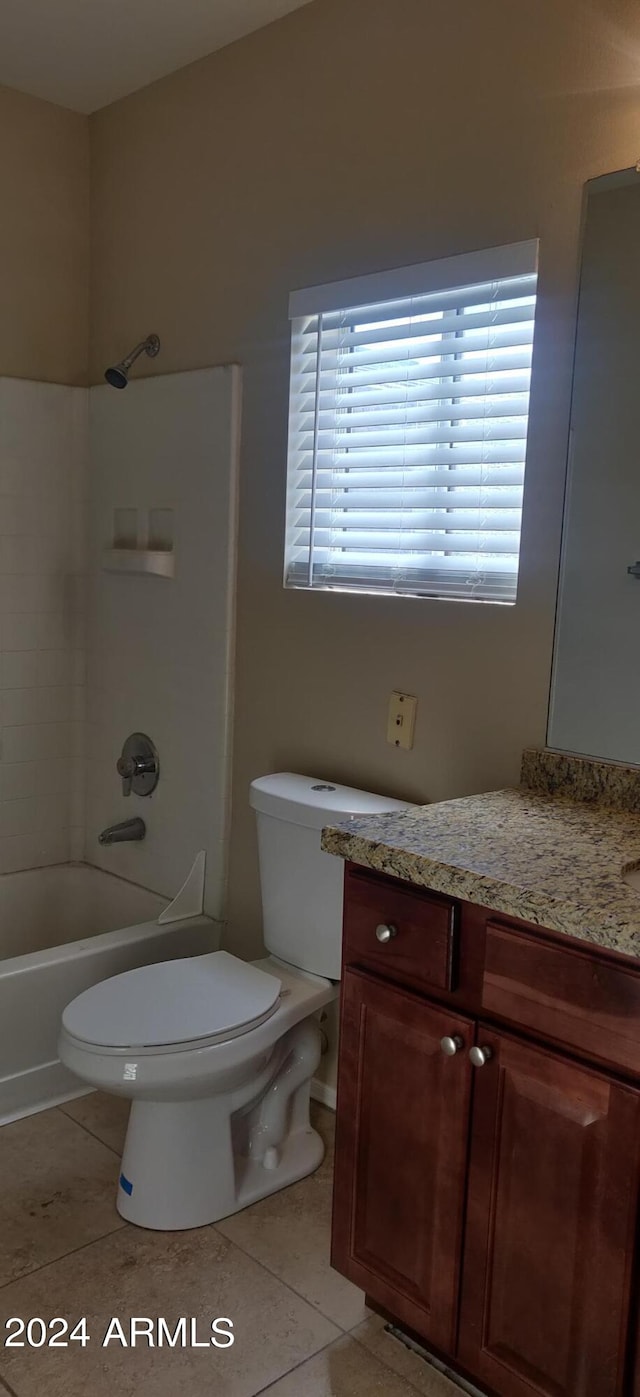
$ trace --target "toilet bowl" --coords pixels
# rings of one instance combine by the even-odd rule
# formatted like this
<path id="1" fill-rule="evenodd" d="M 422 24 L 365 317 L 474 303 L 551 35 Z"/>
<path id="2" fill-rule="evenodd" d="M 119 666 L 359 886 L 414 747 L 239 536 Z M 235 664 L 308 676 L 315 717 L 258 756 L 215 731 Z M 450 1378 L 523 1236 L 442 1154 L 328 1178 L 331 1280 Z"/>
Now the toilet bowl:
<path id="1" fill-rule="evenodd" d="M 337 994 L 330 981 L 297 972 L 271 958 L 249 965 L 222 951 L 210 954 L 130 971 L 94 986 L 71 1003 L 64 1012 L 59 1047 L 61 1060 L 84 1081 L 99 1089 L 129 1098 L 132 1104 L 117 1196 L 118 1211 L 129 1221 L 148 1228 L 175 1230 L 200 1226 L 228 1216 L 275 1189 L 290 1184 L 315 1169 L 323 1159 L 323 1142 L 309 1124 L 309 1085 L 320 1061 L 321 1037 L 315 1014 Z M 211 991 L 209 1013 L 203 992 Z"/>
<path id="2" fill-rule="evenodd" d="M 70 1002 L 63 1014 L 58 1053 L 63 1063 L 88 1085 L 132 1100 L 116 1205 L 126 1220 L 150 1229 L 181 1230 L 214 1222 L 311 1173 L 323 1160 L 323 1143 L 309 1121 L 310 1086 L 322 1056 L 319 1011 L 337 996 L 341 954 L 342 863 L 320 851 L 320 828 L 334 819 L 407 807 L 403 803 L 285 773 L 252 783 L 251 802 L 258 813 L 258 834 L 266 958 L 248 964 L 224 951 L 141 967 L 97 984 Z"/>

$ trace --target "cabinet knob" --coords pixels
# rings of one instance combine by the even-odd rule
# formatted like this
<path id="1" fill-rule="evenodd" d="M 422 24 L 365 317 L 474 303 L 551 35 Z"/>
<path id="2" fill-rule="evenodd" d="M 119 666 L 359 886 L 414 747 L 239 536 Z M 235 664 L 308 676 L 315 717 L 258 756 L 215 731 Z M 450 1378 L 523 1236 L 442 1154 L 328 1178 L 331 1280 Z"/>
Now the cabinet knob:
<path id="1" fill-rule="evenodd" d="M 441 1050 L 446 1057 L 453 1057 L 464 1048 L 464 1040 L 458 1035 L 452 1036 L 444 1036 L 440 1041 Z"/>
<path id="2" fill-rule="evenodd" d="M 375 934 L 378 941 L 384 944 L 390 942 L 397 934 L 397 930 L 395 926 L 391 924 L 381 924 L 376 927 Z"/>
<path id="3" fill-rule="evenodd" d="M 483 1067 L 492 1058 L 493 1054 L 492 1049 L 487 1046 L 481 1047 L 475 1045 L 470 1049 L 469 1056 L 471 1063 L 476 1067 Z"/>

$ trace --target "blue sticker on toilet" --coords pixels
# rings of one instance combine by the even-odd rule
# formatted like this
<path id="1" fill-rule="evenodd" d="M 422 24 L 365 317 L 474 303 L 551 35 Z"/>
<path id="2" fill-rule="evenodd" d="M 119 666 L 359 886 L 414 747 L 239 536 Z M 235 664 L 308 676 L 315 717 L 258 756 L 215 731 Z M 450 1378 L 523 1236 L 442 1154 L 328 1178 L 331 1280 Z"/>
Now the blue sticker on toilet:
<path id="1" fill-rule="evenodd" d="M 122 1173 L 119 1180 L 120 1186 L 127 1195 L 131 1196 L 133 1191 L 133 1184 Z"/>

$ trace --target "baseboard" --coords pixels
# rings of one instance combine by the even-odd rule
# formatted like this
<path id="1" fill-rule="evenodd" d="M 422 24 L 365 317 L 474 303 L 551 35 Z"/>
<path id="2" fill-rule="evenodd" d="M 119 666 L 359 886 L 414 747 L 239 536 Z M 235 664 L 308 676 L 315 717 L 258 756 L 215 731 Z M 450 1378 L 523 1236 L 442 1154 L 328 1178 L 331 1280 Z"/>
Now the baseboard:
<path id="1" fill-rule="evenodd" d="M 53 1061 L 0 1080 L 0 1126 L 7 1124 L 87 1094 L 90 1089 L 79 1084 L 78 1080 L 58 1061 Z"/>
<path id="2" fill-rule="evenodd" d="M 337 1097 L 336 1088 L 330 1086 L 325 1083 L 314 1078 L 311 1084 L 311 1097 L 335 1112 L 336 1111 Z"/>

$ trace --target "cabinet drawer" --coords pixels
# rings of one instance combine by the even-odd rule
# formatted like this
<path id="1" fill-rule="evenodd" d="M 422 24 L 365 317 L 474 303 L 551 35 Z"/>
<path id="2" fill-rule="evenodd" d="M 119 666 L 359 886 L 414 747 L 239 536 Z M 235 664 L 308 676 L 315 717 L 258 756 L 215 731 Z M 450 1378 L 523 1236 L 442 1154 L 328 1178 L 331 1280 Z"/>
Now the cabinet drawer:
<path id="1" fill-rule="evenodd" d="M 455 989 L 458 916 L 458 906 L 452 900 L 433 894 L 405 888 L 402 884 L 396 884 L 349 869 L 345 884 L 344 963 L 359 965 L 412 984 L 447 990 Z M 379 940 L 378 928 L 390 929 L 391 934 L 388 940 Z"/>
<path id="2" fill-rule="evenodd" d="M 486 954 L 482 993 L 483 1010 L 573 1048 L 587 1056 L 605 1061 L 633 1074 L 640 1074 L 640 972 L 572 948 L 564 949 L 491 922 L 487 925 Z"/>

